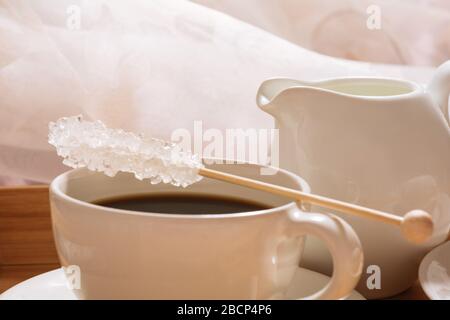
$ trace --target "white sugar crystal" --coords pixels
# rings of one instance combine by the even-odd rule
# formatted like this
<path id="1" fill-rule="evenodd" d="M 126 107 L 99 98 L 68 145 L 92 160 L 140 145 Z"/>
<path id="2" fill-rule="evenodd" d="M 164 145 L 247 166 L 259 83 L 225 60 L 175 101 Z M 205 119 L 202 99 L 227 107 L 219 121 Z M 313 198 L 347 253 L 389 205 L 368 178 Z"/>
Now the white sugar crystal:
<path id="1" fill-rule="evenodd" d="M 138 180 L 149 179 L 153 185 L 161 182 L 185 187 L 201 179 L 197 170 L 203 166 L 197 156 L 189 152 L 183 152 L 179 145 L 152 138 L 146 137 L 118 129 L 109 129 L 100 121 L 91 122 L 83 120 L 81 116 L 73 117 L 65 117 L 49 124 L 49 143 L 55 147 L 58 155 L 64 158 L 63 163 L 68 166 L 75 168 L 86 167 L 90 170 L 102 172 L 109 176 L 113 176 L 119 171 L 133 173 Z"/>

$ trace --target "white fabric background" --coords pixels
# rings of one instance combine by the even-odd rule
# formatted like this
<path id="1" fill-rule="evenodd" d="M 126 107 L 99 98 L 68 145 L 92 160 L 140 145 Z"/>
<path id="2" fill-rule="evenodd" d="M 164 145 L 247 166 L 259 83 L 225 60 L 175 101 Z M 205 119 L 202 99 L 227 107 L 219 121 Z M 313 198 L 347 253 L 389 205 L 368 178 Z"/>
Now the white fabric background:
<path id="1" fill-rule="evenodd" d="M 255 95 L 258 85 L 268 77 L 282 76 L 308 80 L 349 75 L 371 75 L 399 77 L 425 82 L 430 78 L 432 68 L 371 64 L 338 59 L 316 53 L 301 46 L 339 56 L 370 61 L 382 56 L 370 50 L 360 49 L 357 43 L 369 43 L 367 32 L 336 33 L 342 36 L 355 38 L 355 47 L 348 53 L 339 41 L 326 45 L 330 24 L 316 40 L 312 36 L 318 15 L 329 15 L 329 10 L 341 10 L 342 3 L 354 8 L 356 1 L 231 1 L 200 1 L 215 9 L 183 0 L 126 1 L 76 0 L 0 0 L 0 176 L 9 176 L 9 183 L 17 183 L 21 179 L 47 182 L 64 168 L 47 142 L 47 123 L 62 116 L 82 114 L 89 119 L 100 119 L 110 125 L 167 139 L 173 130 L 179 128 L 192 129 L 193 120 L 203 120 L 204 128 L 272 128 L 272 119 L 256 107 Z M 436 1 L 434 6 L 425 6 L 422 1 L 416 1 L 414 24 L 402 27 L 393 23 L 392 34 L 404 52 L 404 61 L 390 54 L 380 35 L 379 54 L 388 54 L 379 61 L 386 62 L 434 65 L 448 56 L 448 42 L 441 47 L 425 41 L 425 54 L 410 52 L 410 38 L 414 38 L 414 29 L 421 31 L 418 21 L 427 22 L 426 36 L 440 37 L 438 30 L 449 30 L 447 1 Z M 67 7 L 76 4 L 81 10 L 81 28 L 73 31 L 67 27 Z M 324 10 L 324 3 L 339 3 Z M 293 12 L 302 12 L 302 16 L 288 16 Z M 353 27 L 359 21 L 352 18 Z M 438 11 L 439 4 L 445 7 Z"/>
<path id="2" fill-rule="evenodd" d="M 196 2 L 229 14 L 239 19 L 250 23 L 308 49 L 332 56 L 348 59 L 383 63 L 417 65 L 432 65 L 437 66 L 450 58 L 450 0 L 283 0 L 193 0 Z M 380 11 L 381 22 L 380 29 L 368 29 L 366 23 L 371 11 L 371 6 L 377 6 Z"/>

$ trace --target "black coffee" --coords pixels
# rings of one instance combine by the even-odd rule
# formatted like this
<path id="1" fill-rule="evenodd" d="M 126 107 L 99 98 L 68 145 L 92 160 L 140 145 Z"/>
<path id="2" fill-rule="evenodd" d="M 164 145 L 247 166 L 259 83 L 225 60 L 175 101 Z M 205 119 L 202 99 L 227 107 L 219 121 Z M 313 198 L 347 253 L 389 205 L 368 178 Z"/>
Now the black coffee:
<path id="1" fill-rule="evenodd" d="M 220 214 L 246 212 L 262 210 L 271 208 L 263 204 L 231 197 L 214 196 L 198 195 L 164 194 L 162 195 L 141 195 L 113 198 L 96 201 L 94 204 L 112 208 L 136 211 L 157 213 L 178 214 Z"/>

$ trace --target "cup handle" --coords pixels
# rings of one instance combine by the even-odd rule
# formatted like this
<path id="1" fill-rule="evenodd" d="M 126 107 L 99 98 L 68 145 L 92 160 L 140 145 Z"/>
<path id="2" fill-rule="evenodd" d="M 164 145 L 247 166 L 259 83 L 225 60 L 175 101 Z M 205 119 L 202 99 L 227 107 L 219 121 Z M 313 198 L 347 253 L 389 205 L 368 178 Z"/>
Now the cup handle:
<path id="1" fill-rule="evenodd" d="M 350 294 L 357 284 L 361 275 L 363 264 L 363 253 L 361 244 L 357 235 L 350 225 L 342 219 L 336 216 L 328 214 L 304 212 L 296 209 L 288 213 L 292 224 L 292 228 L 289 233 L 293 236 L 306 235 L 312 235 L 317 237 L 324 241 L 332 256 L 333 262 L 333 274 L 329 283 L 319 291 L 302 299 L 306 300 L 327 300 L 344 298 Z"/>

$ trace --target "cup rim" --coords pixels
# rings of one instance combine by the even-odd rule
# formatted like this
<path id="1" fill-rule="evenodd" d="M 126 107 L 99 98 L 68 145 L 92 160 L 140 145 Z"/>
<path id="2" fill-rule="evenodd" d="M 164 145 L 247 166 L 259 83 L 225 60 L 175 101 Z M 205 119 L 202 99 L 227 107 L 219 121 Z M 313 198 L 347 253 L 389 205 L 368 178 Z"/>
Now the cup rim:
<path id="1" fill-rule="evenodd" d="M 49 189 L 51 197 L 53 195 L 65 201 L 73 203 L 85 208 L 93 209 L 106 213 L 160 218 L 179 219 L 181 218 L 194 220 L 203 219 L 211 220 L 249 217 L 263 215 L 271 214 L 286 210 L 291 210 L 299 207 L 296 205 L 296 201 L 292 200 L 285 204 L 275 207 L 261 210 L 235 213 L 213 214 L 181 214 L 165 213 L 145 212 L 105 207 L 87 202 L 70 196 L 61 190 L 60 187 L 62 181 L 67 181 L 73 176 L 79 176 L 90 172 L 93 174 L 101 174 L 103 173 L 89 171 L 88 169 L 83 167 L 69 170 L 57 176 L 51 183 Z M 289 171 L 271 166 L 248 162 L 239 162 L 234 165 L 249 165 L 261 168 L 270 168 L 279 171 L 286 176 L 291 178 L 301 186 L 301 192 L 310 193 L 310 187 L 304 179 L 297 175 Z M 204 158 L 204 160 L 218 160 L 218 159 Z M 219 159 L 223 162 L 227 160 Z"/>

